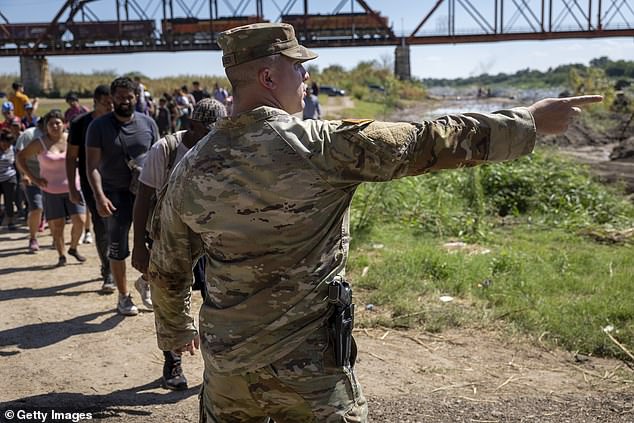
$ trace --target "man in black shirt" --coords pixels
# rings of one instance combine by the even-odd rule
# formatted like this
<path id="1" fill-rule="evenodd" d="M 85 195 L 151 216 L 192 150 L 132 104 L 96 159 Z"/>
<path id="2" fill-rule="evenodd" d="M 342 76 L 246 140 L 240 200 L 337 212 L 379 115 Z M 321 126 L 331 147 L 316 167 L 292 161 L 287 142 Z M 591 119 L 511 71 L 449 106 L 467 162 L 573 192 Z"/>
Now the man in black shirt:
<path id="1" fill-rule="evenodd" d="M 94 119 L 112 111 L 113 107 L 109 86 L 100 84 L 95 90 L 93 95 L 94 105 L 94 110 L 80 115 L 73 119 L 69 128 L 68 147 L 66 157 L 66 171 L 70 178 L 74 178 L 76 168 L 80 177 L 80 186 L 87 206 L 90 211 L 96 240 L 96 247 L 101 263 L 101 273 L 103 280 L 102 290 L 114 293 L 114 283 L 109 264 L 108 253 L 108 240 L 106 220 L 99 215 L 93 193 L 86 172 L 86 152 L 85 143 L 87 128 Z M 81 197 L 74 184 L 69 184 L 69 194 L 71 202 L 76 203 L 81 202 Z"/>
<path id="2" fill-rule="evenodd" d="M 159 104 L 157 110 L 155 118 L 156 123 L 159 130 L 160 137 L 163 137 L 167 134 L 171 133 L 172 117 L 168 107 L 167 100 L 164 96 L 159 99 Z"/>
<path id="3" fill-rule="evenodd" d="M 196 103 L 200 102 L 203 98 L 210 98 L 210 94 L 208 93 L 206 89 L 201 89 L 200 87 L 200 83 L 197 81 L 193 81 L 192 86 L 193 84 L 193 88 L 191 93 L 194 98 Z"/>

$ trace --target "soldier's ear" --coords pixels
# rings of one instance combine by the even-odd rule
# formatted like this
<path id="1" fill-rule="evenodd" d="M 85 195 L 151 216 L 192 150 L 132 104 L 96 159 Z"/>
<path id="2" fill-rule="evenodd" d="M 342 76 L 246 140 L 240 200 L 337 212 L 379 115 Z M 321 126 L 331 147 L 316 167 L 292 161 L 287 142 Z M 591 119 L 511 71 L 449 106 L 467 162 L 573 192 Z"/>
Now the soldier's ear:
<path id="1" fill-rule="evenodd" d="M 259 71 L 258 76 L 259 81 L 261 85 L 268 89 L 274 89 L 276 84 L 275 83 L 272 74 L 273 74 L 270 68 L 264 68 Z"/>

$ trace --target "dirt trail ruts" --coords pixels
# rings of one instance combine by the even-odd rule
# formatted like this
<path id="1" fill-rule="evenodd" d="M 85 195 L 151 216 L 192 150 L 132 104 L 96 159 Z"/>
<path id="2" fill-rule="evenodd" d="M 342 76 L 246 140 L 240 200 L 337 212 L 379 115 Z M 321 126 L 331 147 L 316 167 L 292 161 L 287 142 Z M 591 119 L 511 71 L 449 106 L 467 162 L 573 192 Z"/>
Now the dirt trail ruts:
<path id="1" fill-rule="evenodd" d="M 83 265 L 71 261 L 67 267 L 52 268 L 57 258 L 48 235 L 39 238 L 44 248 L 37 254 L 28 254 L 26 229 L 22 227 L 16 232 L 0 232 L 0 374 L 4 383 L 0 393 L 0 422 L 7 422 L 5 410 L 29 410 L 77 412 L 91 412 L 94 418 L 108 422 L 197 422 L 197 390 L 201 382 L 202 361 L 200 355 L 184 358 L 184 367 L 191 388 L 183 392 L 168 392 L 158 386 L 163 357 L 156 347 L 153 314 L 145 311 L 136 317 L 121 317 L 115 313 L 115 295 L 101 295 L 97 257 L 93 245 L 82 245 L 79 250 L 89 258 Z M 360 349 L 357 372 L 369 404 L 370 422 L 634 422 L 634 373 L 620 361 L 592 358 L 578 362 L 572 353 L 549 350 L 525 339 L 509 338 L 495 332 L 472 330 L 455 330 L 438 335 L 418 331 L 368 330 L 358 329 L 355 333 Z M 194 309 L 199 309 L 200 299 L 196 291 L 194 295 Z M 138 274 L 133 270 L 128 276 L 130 287 Z"/>

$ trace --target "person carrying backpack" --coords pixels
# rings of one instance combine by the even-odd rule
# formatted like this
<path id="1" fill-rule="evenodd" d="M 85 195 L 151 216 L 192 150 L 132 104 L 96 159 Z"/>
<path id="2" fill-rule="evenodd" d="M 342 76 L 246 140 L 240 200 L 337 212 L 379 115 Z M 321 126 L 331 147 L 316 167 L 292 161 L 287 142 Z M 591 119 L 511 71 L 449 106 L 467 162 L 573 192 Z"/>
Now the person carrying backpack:
<path id="1" fill-rule="evenodd" d="M 139 190 L 134 205 L 133 215 L 134 237 L 134 244 L 132 254 L 132 266 L 145 275 L 147 275 L 151 244 L 156 241 L 148 236 L 147 228 L 153 212 L 159 192 L 167 185 L 171 171 L 174 167 L 196 143 L 207 135 L 217 119 L 227 115 L 225 106 L 216 100 L 207 98 L 203 99 L 194 106 L 190 121 L 189 129 L 167 135 L 152 146 L 148 154 L 143 168 L 139 177 Z M 163 370 L 163 386 L 168 389 L 178 390 L 187 389 L 187 380 L 181 368 L 181 356 L 169 351 L 163 351 L 165 359 Z M 194 269 L 194 288 L 199 287 L 204 299 L 206 293 L 204 282 L 204 257 L 200 258 Z M 151 304 L 150 287 L 151 280 L 146 276 L 141 276 L 135 283 L 135 287 L 141 292 L 143 301 Z"/>

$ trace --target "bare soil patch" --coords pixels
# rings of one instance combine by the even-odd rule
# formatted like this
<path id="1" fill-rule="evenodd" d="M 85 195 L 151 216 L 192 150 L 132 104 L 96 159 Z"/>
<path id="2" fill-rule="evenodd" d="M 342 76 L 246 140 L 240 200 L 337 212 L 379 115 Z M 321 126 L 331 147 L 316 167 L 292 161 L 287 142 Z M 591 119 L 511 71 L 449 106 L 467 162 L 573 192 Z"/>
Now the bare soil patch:
<path id="1" fill-rule="evenodd" d="M 558 136 L 541 137 L 540 143 L 555 146 L 565 154 L 580 162 L 588 165 L 593 174 L 603 181 L 609 183 L 619 182 L 624 184 L 626 189 L 629 193 L 634 193 L 634 126 L 633 115 L 621 113 L 613 113 L 611 119 L 618 123 L 615 128 L 610 131 L 596 131 L 579 121 L 574 122 L 566 133 Z"/>
<path id="2" fill-rule="evenodd" d="M 145 311 L 136 317 L 121 317 L 115 313 L 115 295 L 101 295 L 97 255 L 92 245 L 81 245 L 81 251 L 89 258 L 85 264 L 70 262 L 67 267 L 53 268 L 57 254 L 48 246 L 36 254 L 28 254 L 26 230 L 22 228 L 17 232 L 0 232 L 0 373 L 5 386 L 0 391 L 0 421 L 5 422 L 4 412 L 8 409 L 79 412 L 92 412 L 95 419 L 111 422 L 197 422 L 197 392 L 201 382 L 202 362 L 200 355 L 184 358 L 184 367 L 191 388 L 183 392 L 169 392 L 160 387 L 162 356 L 156 345 L 153 314 Z M 509 338 L 500 333 L 481 330 L 456 330 L 437 335 L 418 331 L 362 330 L 355 331 L 360 350 L 357 371 L 368 400 L 371 422 L 634 422 L 634 373 L 621 361 L 577 356 L 569 352 L 545 349 L 536 342 L 521 338 Z M 51 238 L 47 235 L 40 238 L 40 245 L 50 246 Z M 131 286 L 138 274 L 132 270 L 127 277 Z M 198 294 L 194 293 L 195 308 L 201 304 Z"/>

